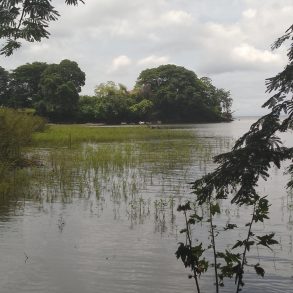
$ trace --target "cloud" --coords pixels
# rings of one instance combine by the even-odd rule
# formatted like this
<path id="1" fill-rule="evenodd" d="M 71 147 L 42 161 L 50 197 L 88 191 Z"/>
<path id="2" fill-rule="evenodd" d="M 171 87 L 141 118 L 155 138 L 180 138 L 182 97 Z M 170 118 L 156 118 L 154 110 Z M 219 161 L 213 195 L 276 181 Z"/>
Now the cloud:
<path id="1" fill-rule="evenodd" d="M 250 18 L 250 19 L 255 17 L 257 13 L 257 10 L 255 9 L 248 9 L 244 11 L 243 11 L 242 15 L 246 18 Z"/>
<path id="2" fill-rule="evenodd" d="M 112 63 L 110 68 L 108 72 L 110 73 L 113 72 L 117 71 L 121 69 L 130 66 L 132 62 L 130 58 L 125 55 L 120 55 L 112 60 Z"/>
<path id="3" fill-rule="evenodd" d="M 189 26 L 192 24 L 193 20 L 193 18 L 191 14 L 186 12 L 182 10 L 171 10 L 167 12 L 162 14 L 160 17 L 160 21 L 162 25 L 176 25 Z"/>
<path id="4" fill-rule="evenodd" d="M 278 63 L 281 59 L 279 55 L 273 53 L 267 50 L 259 50 L 248 44 L 243 43 L 243 44 L 232 49 L 232 58 L 234 58 L 236 62 L 238 61 L 243 62 L 254 63 L 256 62 L 262 64 L 273 63 L 277 62 Z"/>
<path id="5" fill-rule="evenodd" d="M 139 60 L 137 63 L 138 65 L 147 66 L 156 66 L 164 64 L 167 64 L 169 61 L 169 57 L 165 56 L 157 57 L 159 56 L 152 55 L 150 56 L 149 56 Z"/>

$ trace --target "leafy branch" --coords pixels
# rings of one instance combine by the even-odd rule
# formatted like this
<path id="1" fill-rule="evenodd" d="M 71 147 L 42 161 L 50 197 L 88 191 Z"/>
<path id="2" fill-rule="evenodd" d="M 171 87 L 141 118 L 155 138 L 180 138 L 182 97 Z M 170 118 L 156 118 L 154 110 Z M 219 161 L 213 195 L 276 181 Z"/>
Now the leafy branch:
<path id="1" fill-rule="evenodd" d="M 44 38 L 48 38 L 50 34 L 47 29 L 51 21 L 56 21 L 60 15 L 51 4 L 51 0 L 36 1 L 20 0 L 16 1 L 2 0 L 0 4 L 0 39 L 7 39 L 6 44 L 1 48 L 0 53 L 2 55 L 9 56 L 13 54 L 13 52 L 21 46 L 20 39 L 30 42 L 39 41 Z M 79 2 L 84 3 L 84 0 L 65 0 L 66 5 L 78 5 Z"/>
<path id="2" fill-rule="evenodd" d="M 284 146 L 278 135 L 293 128 L 293 84 L 292 80 L 293 72 L 293 25 L 273 44 L 272 49 L 278 48 L 287 40 L 292 41 L 287 54 L 289 62 L 282 72 L 273 77 L 266 80 L 267 92 L 273 93 L 272 97 L 262 106 L 270 109 L 270 113 L 262 117 L 252 124 L 248 132 L 238 139 L 231 151 L 215 157 L 214 160 L 219 166 L 212 172 L 193 182 L 192 187 L 196 203 L 200 206 L 207 205 L 209 209 L 207 222 L 210 222 L 210 230 L 214 257 L 213 264 L 215 268 L 216 292 L 218 292 L 220 286 L 224 286 L 223 281 L 226 277 L 230 278 L 235 277 L 236 293 L 238 293 L 244 285 L 243 278 L 246 266 L 253 266 L 257 274 L 264 277 L 265 272 L 259 263 L 252 265 L 247 263 L 247 254 L 252 247 L 263 246 L 272 250 L 271 246 L 279 243 L 274 238 L 274 233 L 256 236 L 252 230 L 255 223 L 269 219 L 269 208 L 270 204 L 267 198 L 259 196 L 257 189 L 259 179 L 267 180 L 269 176 L 269 170 L 273 165 L 280 169 L 282 161 L 293 159 L 293 148 Z M 231 251 L 227 249 L 223 252 L 216 252 L 215 233 L 216 227 L 213 223 L 213 216 L 221 209 L 217 205 L 213 205 L 211 199 L 215 201 L 229 199 L 232 206 L 240 207 L 244 206 L 252 208 L 251 220 L 245 225 L 248 227 L 246 239 L 238 240 L 232 247 Z M 235 224 L 229 224 L 224 228 L 222 232 L 237 228 Z M 233 253 L 232 250 L 244 248 L 242 253 Z M 288 169 L 288 173 L 293 174 L 293 162 Z M 293 179 L 287 185 L 288 189 L 293 187 Z M 281 115 L 286 117 L 281 119 Z M 223 260 L 222 264 L 219 260 Z"/>

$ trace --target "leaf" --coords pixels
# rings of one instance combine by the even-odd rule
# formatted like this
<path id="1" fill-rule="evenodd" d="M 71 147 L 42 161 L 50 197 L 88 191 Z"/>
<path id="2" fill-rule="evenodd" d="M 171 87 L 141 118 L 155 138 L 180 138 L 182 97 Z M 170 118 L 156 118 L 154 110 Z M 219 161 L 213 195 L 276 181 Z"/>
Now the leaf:
<path id="1" fill-rule="evenodd" d="M 238 227 L 237 226 L 236 224 L 227 224 L 226 227 L 224 227 L 225 232 L 227 230 L 233 229 Z"/>
<path id="2" fill-rule="evenodd" d="M 258 265 L 260 264 L 256 264 L 254 267 L 257 274 L 258 275 L 262 275 L 260 276 L 264 277 L 265 272 L 263 268 Z"/>
<path id="3" fill-rule="evenodd" d="M 177 209 L 178 212 L 183 211 L 191 210 L 190 203 L 189 201 L 187 202 L 183 205 L 179 205 Z"/>
<path id="4" fill-rule="evenodd" d="M 181 233 L 186 233 L 187 231 L 186 227 L 185 229 L 181 229 L 180 232 Z"/>
<path id="5" fill-rule="evenodd" d="M 196 214 L 194 214 L 189 217 L 192 218 L 199 222 L 201 222 L 203 219 L 204 218 Z"/>
<path id="6" fill-rule="evenodd" d="M 250 250 L 250 246 L 251 246 L 256 242 L 254 241 L 248 241 L 246 242 L 245 240 L 245 245 L 248 251 Z"/>
<path id="7" fill-rule="evenodd" d="M 238 240 L 234 246 L 231 248 L 234 249 L 238 247 L 241 247 L 243 245 L 243 241 Z"/>
<path id="8" fill-rule="evenodd" d="M 267 235 L 261 236 L 257 236 L 257 237 L 259 240 L 260 241 L 256 244 L 259 245 L 265 246 L 267 247 L 271 250 L 270 245 L 279 244 L 279 242 L 277 240 L 273 239 L 273 238 L 275 234 L 276 233 L 272 233 Z"/>
<path id="9" fill-rule="evenodd" d="M 215 204 L 211 204 L 210 207 L 210 211 L 213 216 L 217 213 L 219 214 L 221 213 L 219 204 L 217 203 Z"/>

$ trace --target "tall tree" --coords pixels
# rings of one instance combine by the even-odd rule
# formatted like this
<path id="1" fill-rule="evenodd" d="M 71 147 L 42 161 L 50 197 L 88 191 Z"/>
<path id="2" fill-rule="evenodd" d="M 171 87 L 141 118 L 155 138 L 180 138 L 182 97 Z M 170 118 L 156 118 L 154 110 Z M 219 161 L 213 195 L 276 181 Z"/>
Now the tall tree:
<path id="1" fill-rule="evenodd" d="M 193 71 L 188 70 L 183 67 L 169 64 L 170 65 L 163 65 L 156 68 L 148 69 L 141 72 L 137 80 L 135 88 L 140 90 L 141 99 L 145 98 L 152 101 L 154 110 L 153 114 L 154 118 L 165 121 L 174 122 L 189 122 L 212 121 L 216 121 L 221 119 L 221 111 L 220 102 L 217 98 L 216 93 L 216 89 L 214 86 L 212 91 L 211 82 L 206 83 L 199 79 Z"/>
<path id="2" fill-rule="evenodd" d="M 47 116 L 52 119 L 63 120 L 72 119 L 78 106 L 79 93 L 81 90 L 81 86 L 85 85 L 85 73 L 81 70 L 76 62 L 68 60 L 64 60 L 57 64 L 52 64 L 48 65 L 42 74 L 40 82 L 40 90 L 41 98 L 36 106 L 39 113 Z"/>
<path id="3" fill-rule="evenodd" d="M 11 92 L 11 96 L 9 100 L 9 106 L 14 108 L 33 107 L 40 99 L 40 82 L 42 74 L 48 65 L 42 62 L 32 62 L 34 63 L 29 63 L 20 66 L 13 70 L 11 74 L 11 81 L 10 86 Z"/>
<path id="4" fill-rule="evenodd" d="M 6 43 L 0 51 L 0 54 L 3 54 L 7 56 L 11 55 L 15 50 L 21 46 L 20 40 L 24 40 L 30 42 L 40 41 L 44 38 L 48 38 L 50 34 L 47 29 L 50 22 L 52 21 L 56 21 L 60 15 L 51 3 L 51 0 L 41 0 L 43 1 L 35 0 L 1 0 L 0 5 L 0 39 L 5 39 Z M 69 5 L 76 5 L 80 2 L 84 3 L 84 0 L 65 0 L 65 3 Z"/>

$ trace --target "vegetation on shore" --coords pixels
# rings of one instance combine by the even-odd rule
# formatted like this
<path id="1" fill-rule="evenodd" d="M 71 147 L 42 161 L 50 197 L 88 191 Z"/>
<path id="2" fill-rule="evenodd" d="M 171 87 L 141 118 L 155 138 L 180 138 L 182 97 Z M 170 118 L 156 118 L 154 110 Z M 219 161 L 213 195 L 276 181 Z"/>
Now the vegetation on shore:
<path id="1" fill-rule="evenodd" d="M 172 65 L 163 65 L 156 68 L 142 70 L 133 89 L 129 90 L 122 84 L 109 81 L 96 86 L 93 97 L 80 95 L 81 89 L 85 82 L 85 73 L 81 70 L 76 62 L 68 60 L 63 60 L 58 64 L 49 64 L 41 62 L 26 63 L 9 72 L 0 66 L 0 106 L 9 107 L 16 109 L 32 108 L 39 115 L 53 122 L 81 123 L 86 122 L 114 124 L 127 123 L 143 121 L 159 121 L 171 123 L 185 123 L 230 121 L 232 117 L 231 112 L 232 101 L 229 91 L 216 88 L 208 77 L 199 78 L 195 73 L 180 66 Z"/>

